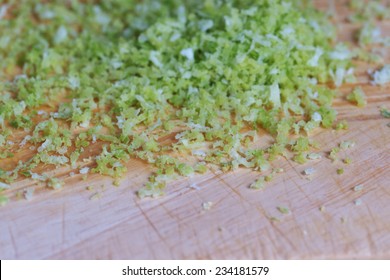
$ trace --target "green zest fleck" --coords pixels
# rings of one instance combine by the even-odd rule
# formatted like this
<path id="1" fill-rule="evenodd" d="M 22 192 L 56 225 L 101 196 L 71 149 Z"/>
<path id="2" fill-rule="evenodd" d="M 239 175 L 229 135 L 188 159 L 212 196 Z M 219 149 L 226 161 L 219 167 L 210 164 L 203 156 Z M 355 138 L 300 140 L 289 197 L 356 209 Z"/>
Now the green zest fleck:
<path id="1" fill-rule="evenodd" d="M 348 129 L 348 125 L 347 121 L 343 120 L 339 122 L 335 125 L 337 126 L 335 127 L 337 131 L 340 130 L 346 130 Z"/>
<path id="2" fill-rule="evenodd" d="M 48 178 L 47 186 L 50 188 L 54 189 L 58 190 L 56 189 L 61 189 L 64 184 L 64 182 L 57 178 L 50 178 L 49 180 Z"/>
<path id="3" fill-rule="evenodd" d="M 279 212 L 283 213 L 281 214 L 287 214 L 285 215 L 290 214 L 290 212 L 289 208 L 281 206 L 278 206 L 277 208 Z"/>
<path id="4" fill-rule="evenodd" d="M 7 203 L 8 205 L 9 199 L 10 198 L 0 195 L 0 206 L 5 206 Z"/>
<path id="5" fill-rule="evenodd" d="M 364 92 L 361 87 L 357 87 L 347 96 L 347 100 L 355 104 L 359 107 L 365 107 L 367 104 L 367 98 Z"/>
<path id="6" fill-rule="evenodd" d="M 352 159 L 348 157 L 343 160 L 343 162 L 347 165 L 348 165 L 352 163 Z"/>
<path id="7" fill-rule="evenodd" d="M 265 181 L 266 181 L 264 177 L 261 177 L 258 179 L 249 186 L 250 189 L 260 190 L 265 188 Z"/>
<path id="8" fill-rule="evenodd" d="M 299 153 L 293 157 L 293 161 L 294 161 L 300 164 L 303 164 L 307 162 L 307 154 L 303 153 Z"/>
<path id="9" fill-rule="evenodd" d="M 363 190 L 364 188 L 364 186 L 362 185 L 357 185 L 352 189 L 356 192 L 359 192 Z"/>
<path id="10" fill-rule="evenodd" d="M 332 148 L 330 154 L 329 152 L 329 157 L 332 161 L 336 161 L 338 158 L 337 156 L 340 151 L 340 148 L 338 147 L 334 147 L 336 148 Z"/>
<path id="11" fill-rule="evenodd" d="M 386 118 L 390 118 L 390 112 L 389 110 L 385 108 L 381 108 L 380 112 L 383 117 Z"/>
<path id="12" fill-rule="evenodd" d="M 339 146 L 340 148 L 340 149 L 344 150 L 349 149 L 354 147 L 356 143 L 353 141 L 342 141 Z"/>

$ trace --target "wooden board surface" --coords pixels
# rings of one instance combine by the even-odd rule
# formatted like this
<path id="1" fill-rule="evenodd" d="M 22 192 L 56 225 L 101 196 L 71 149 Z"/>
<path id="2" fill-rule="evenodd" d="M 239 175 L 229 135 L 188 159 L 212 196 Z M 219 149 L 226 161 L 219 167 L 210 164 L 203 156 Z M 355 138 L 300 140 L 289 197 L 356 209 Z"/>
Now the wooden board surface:
<path id="1" fill-rule="evenodd" d="M 119 187 L 112 186 L 110 178 L 93 175 L 85 182 L 78 176 L 66 179 L 66 186 L 60 191 L 40 190 L 31 201 L 19 200 L 0 208 L 0 259 L 219 259 L 265 258 L 269 259 L 326 258 L 390 258 L 390 129 L 387 125 L 390 121 L 379 116 L 379 106 L 390 106 L 390 86 L 382 87 L 369 86 L 366 71 L 370 66 L 357 63 L 358 84 L 362 86 L 368 95 L 368 106 L 361 110 L 345 101 L 345 96 L 356 85 L 344 86 L 333 103 L 339 114 L 339 119 L 347 119 L 351 128 L 347 131 L 318 130 L 314 137 L 321 145 L 322 160 L 299 165 L 287 159 L 279 159 L 274 167 L 282 167 L 286 172 L 279 175 L 262 191 L 249 190 L 248 185 L 259 175 L 246 169 L 225 174 L 215 171 L 204 175 L 180 180 L 169 185 L 166 196 L 160 199 L 139 200 L 134 193 L 150 174 L 148 166 L 139 161 L 128 162 L 129 171 Z M 348 166 L 326 160 L 326 153 L 343 140 L 354 140 L 357 144 L 354 148 L 340 154 L 340 158 L 350 157 L 354 162 Z M 351 39 L 357 25 L 344 23 L 345 9 L 339 3 L 336 8 L 336 18 L 340 23 L 340 39 Z M 301 172 L 308 167 L 314 167 L 317 171 L 309 181 Z M 21 190 L 34 184 L 27 179 L 16 184 Z M 288 207 L 292 212 L 288 215 L 282 215 L 277 209 L 278 205 Z M 384 22 L 381 28 L 390 36 L 390 22 Z M 360 183 L 365 186 L 362 191 L 356 192 L 351 189 Z M 203 202 L 213 202 L 210 211 L 202 208 Z M 346 168 L 344 175 L 337 175 L 336 170 L 340 167 Z M 318 1 L 319 6 L 326 9 L 329 1 Z M 357 199 L 361 199 L 361 206 L 354 205 Z M 93 186 L 93 190 L 86 190 L 86 186 Z M 190 188 L 195 183 L 199 189 Z"/>

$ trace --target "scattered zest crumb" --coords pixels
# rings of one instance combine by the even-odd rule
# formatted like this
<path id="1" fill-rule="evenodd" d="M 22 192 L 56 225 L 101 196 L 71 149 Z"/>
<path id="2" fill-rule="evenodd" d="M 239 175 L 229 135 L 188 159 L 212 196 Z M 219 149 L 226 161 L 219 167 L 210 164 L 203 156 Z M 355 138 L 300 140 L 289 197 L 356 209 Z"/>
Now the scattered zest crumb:
<path id="1" fill-rule="evenodd" d="M 0 182 L 0 189 L 10 189 L 11 186 L 8 184 Z"/>
<path id="2" fill-rule="evenodd" d="M 374 72 L 372 75 L 372 84 L 374 85 L 378 85 L 382 86 L 390 82 L 390 63 L 389 65 L 385 65 L 383 68 L 379 70 Z"/>
<path id="3" fill-rule="evenodd" d="M 360 199 L 356 199 L 354 202 L 354 203 L 356 206 L 360 206 L 362 204 L 362 200 Z"/>
<path id="4" fill-rule="evenodd" d="M 25 199 L 29 201 L 32 200 L 35 189 L 36 188 L 30 187 L 26 189 L 25 189 L 23 193 Z"/>
<path id="5" fill-rule="evenodd" d="M 352 159 L 348 157 L 349 158 L 345 158 L 343 162 L 347 165 L 351 164 L 352 163 Z"/>
<path id="6" fill-rule="evenodd" d="M 304 175 L 308 176 L 313 174 L 317 171 L 313 168 L 311 167 L 306 169 L 302 172 L 303 174 Z"/>
<path id="7" fill-rule="evenodd" d="M 362 191 L 364 187 L 363 185 L 358 185 L 356 186 L 352 189 L 356 192 Z"/>
<path id="8" fill-rule="evenodd" d="M 84 167 L 80 169 L 79 173 L 82 174 L 87 174 L 88 173 L 90 168 L 88 167 Z"/>
<path id="9" fill-rule="evenodd" d="M 381 115 L 385 118 L 390 118 L 390 110 L 389 110 L 385 108 L 381 108 L 380 111 Z"/>
<path id="10" fill-rule="evenodd" d="M 261 190 L 259 189 L 264 189 L 265 185 L 265 178 L 263 177 L 261 177 L 258 179 L 249 186 L 250 189 Z"/>
<path id="11" fill-rule="evenodd" d="M 347 100 L 352 103 L 356 104 L 356 106 L 361 107 L 365 107 L 367 104 L 367 98 L 364 92 L 361 87 L 357 87 L 347 96 Z"/>
<path id="12" fill-rule="evenodd" d="M 265 181 L 268 182 L 272 181 L 273 179 L 273 174 L 268 174 L 270 175 L 266 175 L 264 178 Z"/>
<path id="13" fill-rule="evenodd" d="M 9 199 L 10 198 L 0 195 L 0 206 L 5 206 L 7 203 L 8 205 Z"/>
<path id="14" fill-rule="evenodd" d="M 339 168 L 338 170 L 337 168 L 337 174 L 340 175 L 344 173 L 344 169 L 343 168 Z"/>
<path id="15" fill-rule="evenodd" d="M 340 148 L 338 147 L 334 147 L 336 148 L 332 148 L 331 153 L 330 151 L 329 157 L 333 162 L 337 160 L 338 158 L 337 159 L 337 155 L 340 151 Z"/>
<path id="16" fill-rule="evenodd" d="M 273 222 L 280 222 L 280 219 L 276 217 L 272 216 L 273 217 L 269 217 L 270 221 Z"/>
<path id="17" fill-rule="evenodd" d="M 340 121 L 338 124 L 337 122 L 336 129 L 337 131 L 342 130 L 346 130 L 348 129 L 348 125 L 347 121 L 344 120 Z"/>
<path id="18" fill-rule="evenodd" d="M 54 189 L 58 189 L 62 188 L 62 187 L 64 184 L 64 182 L 57 178 L 49 178 L 47 184 L 48 187 Z"/>
<path id="19" fill-rule="evenodd" d="M 354 147 L 356 143 L 353 141 L 342 141 L 340 144 L 340 148 L 344 150 L 351 148 L 353 148 Z"/>
<path id="20" fill-rule="evenodd" d="M 316 153 L 309 153 L 307 156 L 308 159 L 310 160 L 314 160 L 321 159 L 322 157 L 320 154 Z"/>
<path id="21" fill-rule="evenodd" d="M 201 189 L 200 186 L 199 186 L 195 183 L 191 183 L 189 186 L 189 188 L 196 190 L 200 190 Z"/>
<path id="22" fill-rule="evenodd" d="M 278 206 L 277 208 L 280 213 L 281 211 L 281 213 L 286 215 L 291 213 L 289 209 L 289 208 L 281 206 Z"/>
<path id="23" fill-rule="evenodd" d="M 202 203 L 202 208 L 206 211 L 210 210 L 212 208 L 213 204 L 213 202 L 209 202 L 211 201 Z"/>
<path id="24" fill-rule="evenodd" d="M 102 194 L 100 193 L 97 193 L 93 194 L 90 198 L 90 200 L 96 200 L 101 198 L 102 196 Z"/>

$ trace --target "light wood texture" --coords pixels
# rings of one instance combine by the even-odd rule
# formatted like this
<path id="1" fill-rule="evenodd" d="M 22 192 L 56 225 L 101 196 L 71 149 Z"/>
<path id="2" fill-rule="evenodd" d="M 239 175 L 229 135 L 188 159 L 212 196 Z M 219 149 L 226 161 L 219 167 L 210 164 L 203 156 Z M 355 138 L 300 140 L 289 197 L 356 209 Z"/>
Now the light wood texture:
<path id="1" fill-rule="evenodd" d="M 280 174 L 262 191 L 249 190 L 248 185 L 259 175 L 246 169 L 226 174 L 216 172 L 177 181 L 169 186 L 165 197 L 155 200 L 149 199 L 139 200 L 135 194 L 150 172 L 148 166 L 138 160 L 129 162 L 129 172 L 119 187 L 112 186 L 110 178 L 93 175 L 85 182 L 78 176 L 66 179 L 66 186 L 60 191 L 39 190 L 31 201 L 15 200 L 0 209 L 0 259 L 219 259 L 265 258 L 269 259 L 346 258 L 390 258 L 390 129 L 387 125 L 390 121 L 379 116 L 379 106 L 390 106 L 390 87 L 374 87 L 367 84 L 368 78 L 366 71 L 370 66 L 357 63 L 359 82 L 368 95 L 368 106 L 361 110 L 345 101 L 345 96 L 356 85 L 344 86 L 333 103 L 339 113 L 339 118 L 348 120 L 350 127 L 349 131 L 339 132 L 328 130 L 319 130 L 314 137 L 320 142 L 323 159 L 299 165 L 287 159 L 279 159 L 274 166 L 284 168 L 285 173 Z M 340 158 L 350 157 L 354 162 L 347 167 L 340 162 L 333 163 L 325 157 L 327 152 L 344 140 L 356 140 L 355 148 L 340 153 Z M 340 24 L 340 39 L 350 39 L 358 26 L 344 22 L 345 9 L 338 3 L 335 17 Z M 309 181 L 301 172 L 307 167 L 314 167 L 317 171 Z M 277 206 L 287 206 L 292 214 L 284 215 L 277 210 Z M 27 180 L 17 183 L 20 190 L 34 183 Z M 384 22 L 381 28 L 390 36 L 390 22 Z M 202 208 L 202 202 L 213 202 L 211 209 L 207 211 Z M 357 193 L 351 189 L 358 184 L 364 184 L 363 190 Z M 327 9 L 329 1 L 317 1 L 320 7 Z M 337 176 L 336 169 L 345 167 L 345 174 Z M 89 199 L 96 193 L 100 194 L 100 199 Z M 353 203 L 358 198 L 362 203 L 359 207 Z M 188 187 L 195 182 L 199 190 Z M 86 190 L 86 186 L 94 186 L 94 191 Z M 272 217 L 279 218 L 274 222 Z M 322 205 L 325 209 L 320 211 Z"/>

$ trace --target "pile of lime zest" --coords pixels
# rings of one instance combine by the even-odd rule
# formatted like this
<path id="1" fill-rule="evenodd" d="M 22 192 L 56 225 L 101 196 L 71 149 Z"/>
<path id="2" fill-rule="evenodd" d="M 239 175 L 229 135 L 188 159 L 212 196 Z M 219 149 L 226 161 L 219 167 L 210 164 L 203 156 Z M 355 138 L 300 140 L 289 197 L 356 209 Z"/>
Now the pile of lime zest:
<path id="1" fill-rule="evenodd" d="M 82 175 L 97 173 L 114 177 L 116 185 L 127 170 L 126 163 L 131 159 L 140 159 L 153 166 L 153 173 L 146 185 L 138 193 L 140 197 L 163 195 L 166 183 L 174 178 L 206 172 L 210 165 L 215 165 L 225 172 L 243 167 L 265 172 L 270 166 L 270 162 L 281 156 L 286 157 L 290 151 L 295 161 L 302 163 L 307 161 L 313 148 L 307 135 L 318 127 L 331 128 L 336 120 L 336 112 L 332 107 L 332 101 L 337 93 L 323 84 L 332 81 L 337 87 L 353 78 L 352 54 L 343 46 L 334 47 L 336 36 L 335 28 L 327 17 L 303 1 L 234 1 L 188 1 L 182 2 L 165 0 L 125 1 L 115 0 L 96 3 L 53 1 L 24 0 L 14 1 L 2 11 L 0 49 L 0 155 L 8 159 L 17 148 L 31 150 L 31 158 L 0 174 L 0 181 L 9 184 L 21 176 L 30 177 L 37 166 L 80 168 L 80 160 L 87 156 L 90 146 L 98 142 L 103 143 L 99 152 L 93 156 L 90 169 L 78 169 Z M 273 143 L 262 149 L 251 148 L 256 139 L 259 127 L 265 129 L 273 138 Z M 27 136 L 13 145 L 8 142 L 16 132 L 24 132 Z M 63 186 L 62 180 L 52 178 L 47 181 L 49 187 L 56 189 Z M 197 157 L 193 164 L 182 159 L 189 156 Z M 170 143 L 162 141 L 171 134 L 176 135 Z M 299 136 L 294 143 L 293 133 Z M 260 181 L 254 187 L 262 186 Z"/>

